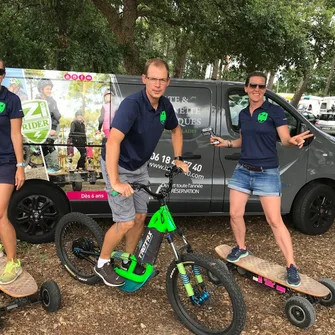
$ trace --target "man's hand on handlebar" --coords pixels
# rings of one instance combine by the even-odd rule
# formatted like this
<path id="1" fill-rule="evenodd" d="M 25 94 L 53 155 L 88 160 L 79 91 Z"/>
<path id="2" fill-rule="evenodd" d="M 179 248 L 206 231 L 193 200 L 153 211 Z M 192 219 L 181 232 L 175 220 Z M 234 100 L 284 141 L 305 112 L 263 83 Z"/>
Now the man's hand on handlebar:
<path id="1" fill-rule="evenodd" d="M 187 164 L 184 162 L 180 160 L 175 160 L 175 162 L 174 160 L 175 164 L 177 167 L 182 169 L 184 173 L 187 173 L 189 170 L 188 164 Z"/>
<path id="2" fill-rule="evenodd" d="M 131 196 L 134 192 L 134 191 L 130 184 L 126 183 L 118 182 L 117 184 L 113 185 L 112 184 L 113 191 L 117 192 L 121 195 L 125 197 L 127 197 Z"/>

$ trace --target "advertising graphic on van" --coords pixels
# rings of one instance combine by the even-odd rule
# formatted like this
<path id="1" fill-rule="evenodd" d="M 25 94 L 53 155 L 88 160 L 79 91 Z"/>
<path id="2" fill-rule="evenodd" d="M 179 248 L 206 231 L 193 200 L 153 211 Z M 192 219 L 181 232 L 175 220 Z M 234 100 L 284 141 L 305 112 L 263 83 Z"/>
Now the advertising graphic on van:
<path id="1" fill-rule="evenodd" d="M 25 138 L 28 142 L 35 143 L 44 143 L 49 135 L 51 128 L 51 121 L 50 114 L 47 102 L 43 100 L 33 100 L 29 101 L 23 101 L 22 104 L 24 115 L 22 126 L 22 133 Z"/>
<path id="2" fill-rule="evenodd" d="M 111 74 L 7 68 L 5 77 L 2 84 L 20 97 L 24 112 L 22 131 L 24 138 L 24 151 L 26 182 L 22 189 L 13 194 L 9 207 L 8 215 L 16 230 L 18 238 L 35 243 L 51 241 L 54 237 L 55 228 L 60 218 L 70 211 L 78 211 L 94 217 L 111 217 L 104 180 L 100 167 L 101 151 L 120 103 L 127 96 L 144 89 L 141 77 Z M 169 207 L 175 215 L 229 215 L 229 192 L 227 185 L 239 160 L 240 148 L 217 148 L 211 144 L 203 129 L 210 129 L 224 139 L 233 140 L 239 137 L 238 119 L 240 111 L 249 105 L 243 83 L 203 80 L 186 80 L 172 78 L 166 90 L 166 97 L 171 101 L 183 134 L 183 157 L 189 167 L 189 173 L 175 176 L 173 188 L 169 197 Z M 265 99 L 284 108 L 291 137 L 309 128 L 318 140 L 307 140 L 302 149 L 287 149 L 278 141 L 277 149 L 280 165 L 282 188 L 282 214 L 291 213 L 296 227 L 307 234 L 322 234 L 331 227 L 335 216 L 335 186 L 334 165 L 335 139 L 313 125 L 290 104 L 268 89 L 265 94 Z M 171 143 L 171 133 L 165 129 L 148 163 L 151 190 L 155 193 L 165 182 L 166 168 L 173 164 L 174 154 Z M 263 214 L 259 197 L 251 196 L 246 208 L 246 214 Z M 259 114 L 258 122 L 263 123 L 268 119 L 267 112 Z M 149 214 L 155 211 L 156 202 L 149 202 Z M 159 114 L 161 124 L 166 123 L 166 113 Z M 144 125 L 141 131 L 148 133 L 152 131 Z"/>

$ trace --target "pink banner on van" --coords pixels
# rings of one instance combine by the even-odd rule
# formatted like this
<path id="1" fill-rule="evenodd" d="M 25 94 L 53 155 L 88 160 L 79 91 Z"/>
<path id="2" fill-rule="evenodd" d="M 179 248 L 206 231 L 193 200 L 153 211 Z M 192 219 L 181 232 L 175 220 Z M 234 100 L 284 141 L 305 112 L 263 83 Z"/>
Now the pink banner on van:
<path id="1" fill-rule="evenodd" d="M 107 193 L 104 191 L 68 191 L 70 192 L 66 192 L 66 194 L 69 200 L 107 200 L 108 198 Z"/>

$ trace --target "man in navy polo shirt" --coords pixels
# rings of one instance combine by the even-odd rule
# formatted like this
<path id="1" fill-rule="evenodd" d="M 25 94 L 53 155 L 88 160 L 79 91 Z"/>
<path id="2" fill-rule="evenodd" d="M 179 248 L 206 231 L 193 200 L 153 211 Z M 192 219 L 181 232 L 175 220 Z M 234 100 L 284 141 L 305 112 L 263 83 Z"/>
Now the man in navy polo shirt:
<path id="1" fill-rule="evenodd" d="M 168 64 L 160 59 L 150 59 L 146 63 L 142 80 L 145 85 L 145 89 L 124 99 L 116 112 L 106 146 L 106 158 L 102 153 L 101 168 L 106 184 L 109 202 L 113 215 L 113 219 L 116 223 L 107 231 L 98 262 L 94 269 L 97 275 L 101 277 L 107 286 L 120 286 L 124 284 L 124 279 L 118 276 L 110 263 L 110 254 L 125 235 L 126 239 L 125 252 L 133 254 L 142 234 L 147 211 L 147 205 L 150 197 L 142 190 L 135 193 L 129 183 L 136 182 L 149 184 L 148 162 L 159 140 L 164 129 L 170 130 L 172 135 L 172 142 L 176 166 L 182 168 L 184 172 L 188 172 L 188 165 L 181 161 L 183 136 L 172 105 L 168 99 L 163 96 L 170 81 Z M 110 195 L 113 190 L 121 194 L 114 197 Z M 138 266 L 134 273 L 141 273 L 142 269 Z M 121 265 L 126 268 L 127 264 Z"/>
<path id="2" fill-rule="evenodd" d="M 314 136 L 307 131 L 291 138 L 289 131 L 284 110 L 280 107 L 263 100 L 266 89 L 266 76 L 261 72 L 253 72 L 247 77 L 244 88 L 249 98 L 249 105 L 239 113 L 240 138 L 233 140 L 224 140 L 219 137 L 212 137 L 211 142 L 218 140 L 217 146 L 232 148 L 242 148 L 239 162 L 228 185 L 230 189 L 230 220 L 237 244 L 226 259 L 231 262 L 237 262 L 240 258 L 248 256 L 248 251 L 245 244 L 245 236 L 246 230 L 244 216 L 246 204 L 251 194 L 259 196 L 266 218 L 274 234 L 277 243 L 283 253 L 286 260 L 287 272 L 287 284 L 294 286 L 300 286 L 300 277 L 294 259 L 291 237 L 281 217 L 281 186 L 278 157 L 276 147 L 277 135 L 279 137 L 283 145 L 288 147 L 297 146 L 301 148 L 306 138 Z"/>

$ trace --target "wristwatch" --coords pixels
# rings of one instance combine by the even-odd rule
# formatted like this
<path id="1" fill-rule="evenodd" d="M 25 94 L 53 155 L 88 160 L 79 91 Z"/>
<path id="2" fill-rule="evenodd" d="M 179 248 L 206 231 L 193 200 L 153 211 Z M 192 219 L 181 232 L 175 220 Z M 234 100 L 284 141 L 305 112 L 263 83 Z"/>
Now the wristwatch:
<path id="1" fill-rule="evenodd" d="M 182 156 L 175 156 L 174 159 L 175 160 L 183 161 L 183 160 Z"/>
<path id="2" fill-rule="evenodd" d="M 25 162 L 19 162 L 21 163 L 17 163 L 16 166 L 17 167 L 25 167 L 26 166 Z"/>

